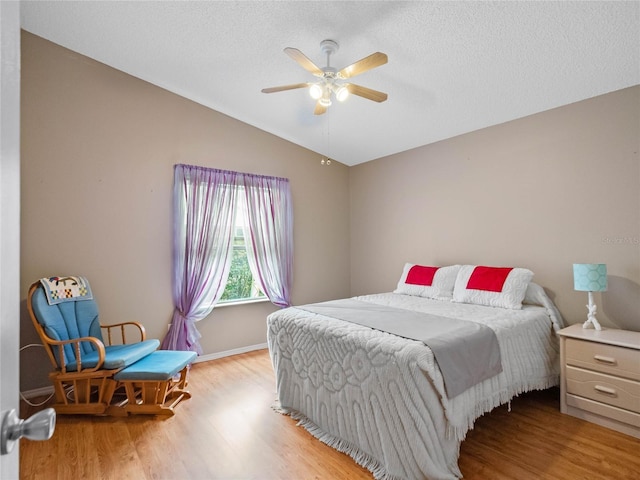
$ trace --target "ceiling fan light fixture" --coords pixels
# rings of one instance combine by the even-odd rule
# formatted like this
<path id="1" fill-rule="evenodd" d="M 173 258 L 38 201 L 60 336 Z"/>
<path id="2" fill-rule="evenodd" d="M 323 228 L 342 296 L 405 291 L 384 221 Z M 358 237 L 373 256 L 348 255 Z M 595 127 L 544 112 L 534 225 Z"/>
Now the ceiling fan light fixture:
<path id="1" fill-rule="evenodd" d="M 334 40 L 326 39 L 321 42 L 321 50 L 326 56 L 326 66 L 320 68 L 297 48 L 287 47 L 283 51 L 307 71 L 317 77 L 314 82 L 299 83 L 261 89 L 262 93 L 271 93 L 304 88 L 308 88 L 310 96 L 316 101 L 313 115 L 321 115 L 326 113 L 328 107 L 332 105 L 332 100 L 333 95 L 339 101 L 343 103 L 351 94 L 380 103 L 387 100 L 387 94 L 368 88 L 351 83 L 348 79 L 385 64 L 389 61 L 387 55 L 381 52 L 376 52 L 351 64 L 339 70 L 330 65 L 330 56 L 338 51 L 339 45 Z"/>
<path id="2" fill-rule="evenodd" d="M 332 102 L 331 102 L 330 98 L 326 97 L 323 97 L 318 100 L 319 104 L 323 106 L 323 107 L 327 107 L 331 106 Z"/>
<path id="3" fill-rule="evenodd" d="M 335 95 L 337 100 L 341 102 L 345 101 L 348 97 L 349 95 L 349 91 L 347 87 L 343 85 L 339 85 L 335 90 Z"/>
<path id="4" fill-rule="evenodd" d="M 322 86 L 317 83 L 315 83 L 311 85 L 309 89 L 309 93 L 312 98 L 316 100 L 320 99 L 323 95 L 324 92 Z"/>

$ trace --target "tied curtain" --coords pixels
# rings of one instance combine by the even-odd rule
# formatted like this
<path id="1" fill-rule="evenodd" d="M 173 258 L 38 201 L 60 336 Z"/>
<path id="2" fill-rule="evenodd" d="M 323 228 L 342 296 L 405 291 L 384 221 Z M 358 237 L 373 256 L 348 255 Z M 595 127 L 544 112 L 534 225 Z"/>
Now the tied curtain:
<path id="1" fill-rule="evenodd" d="M 230 269 L 236 214 L 244 215 L 244 230 L 248 262 L 255 281 L 272 303 L 281 307 L 290 306 L 290 293 L 292 281 L 293 239 L 293 212 L 288 179 L 264 176 L 186 165 L 176 165 L 174 169 L 173 291 L 174 310 L 169 331 L 162 343 L 162 348 L 172 350 L 188 350 L 203 354 L 199 342 L 200 334 L 194 324 L 209 314 L 224 292 Z M 246 208 L 237 208 L 243 199 Z"/>

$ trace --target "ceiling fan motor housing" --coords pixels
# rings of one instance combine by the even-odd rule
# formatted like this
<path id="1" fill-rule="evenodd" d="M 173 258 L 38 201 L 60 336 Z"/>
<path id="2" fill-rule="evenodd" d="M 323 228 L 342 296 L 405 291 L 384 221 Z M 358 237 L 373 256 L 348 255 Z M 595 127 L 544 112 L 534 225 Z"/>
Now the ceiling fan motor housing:
<path id="1" fill-rule="evenodd" d="M 320 44 L 321 50 L 324 54 L 329 55 L 333 54 L 339 50 L 339 45 L 336 41 L 329 39 L 324 39 Z"/>

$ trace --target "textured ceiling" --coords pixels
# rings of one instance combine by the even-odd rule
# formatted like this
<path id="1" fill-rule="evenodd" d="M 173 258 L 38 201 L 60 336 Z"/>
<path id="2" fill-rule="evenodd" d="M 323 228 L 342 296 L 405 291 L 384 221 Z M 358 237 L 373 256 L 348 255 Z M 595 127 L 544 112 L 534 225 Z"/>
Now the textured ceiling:
<path id="1" fill-rule="evenodd" d="M 283 1 L 239 2 L 71 1 L 44 2 L 32 1 L 20 3 L 23 29 L 285 139 L 350 166 L 630 86 L 640 84 L 640 1 L 568 2 L 475 2 L 379 1 L 375 2 Z M 389 56 L 389 63 L 351 79 L 354 83 L 388 93 L 388 101 L 379 104 L 353 95 L 344 103 L 334 102 L 325 115 L 313 116 L 314 102 L 304 88 L 271 94 L 260 93 L 262 88 L 314 80 L 313 76 L 282 52 L 285 47 L 297 47 L 320 67 L 326 65 L 319 43 L 326 38 L 338 41 L 340 49 L 332 58 L 332 66 L 341 68 L 379 50 Z"/>

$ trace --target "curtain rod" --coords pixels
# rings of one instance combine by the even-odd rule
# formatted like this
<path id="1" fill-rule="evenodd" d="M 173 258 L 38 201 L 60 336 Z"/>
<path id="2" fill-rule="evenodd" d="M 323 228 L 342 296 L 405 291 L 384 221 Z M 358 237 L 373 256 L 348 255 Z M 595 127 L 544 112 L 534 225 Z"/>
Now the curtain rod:
<path id="1" fill-rule="evenodd" d="M 238 175 L 247 175 L 259 178 L 279 180 L 289 181 L 289 179 L 284 177 L 280 177 L 264 175 L 233 171 L 208 167 L 199 166 L 186 164 L 174 164 L 174 170 L 178 167 L 185 167 L 198 170 L 207 171 L 225 174 Z"/>

